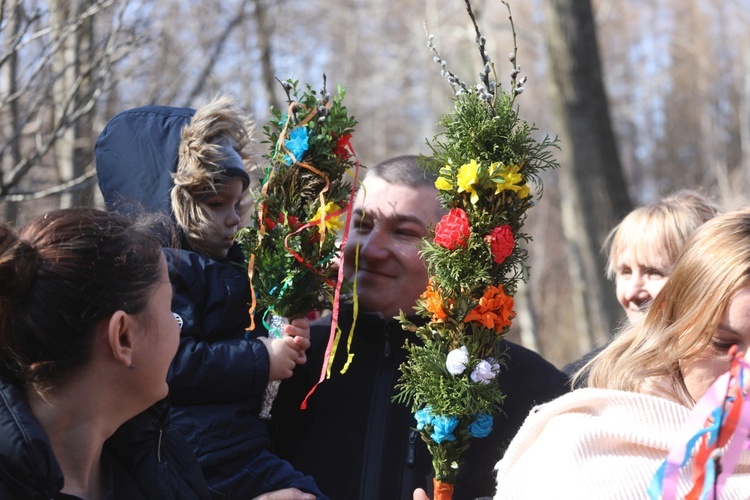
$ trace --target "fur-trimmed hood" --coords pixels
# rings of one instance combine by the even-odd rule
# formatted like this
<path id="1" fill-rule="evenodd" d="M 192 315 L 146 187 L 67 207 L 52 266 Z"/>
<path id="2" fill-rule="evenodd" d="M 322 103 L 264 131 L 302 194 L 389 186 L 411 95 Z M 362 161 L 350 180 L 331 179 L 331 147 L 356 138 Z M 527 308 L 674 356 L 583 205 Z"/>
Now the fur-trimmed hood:
<path id="1" fill-rule="evenodd" d="M 110 211 L 131 212 L 140 210 L 170 214 L 170 191 L 173 187 L 172 174 L 177 170 L 179 146 L 182 130 L 190 121 L 196 110 L 189 108 L 181 108 L 152 105 L 126 110 L 113 117 L 100 134 L 95 145 L 95 154 L 98 183 L 107 207 Z"/>

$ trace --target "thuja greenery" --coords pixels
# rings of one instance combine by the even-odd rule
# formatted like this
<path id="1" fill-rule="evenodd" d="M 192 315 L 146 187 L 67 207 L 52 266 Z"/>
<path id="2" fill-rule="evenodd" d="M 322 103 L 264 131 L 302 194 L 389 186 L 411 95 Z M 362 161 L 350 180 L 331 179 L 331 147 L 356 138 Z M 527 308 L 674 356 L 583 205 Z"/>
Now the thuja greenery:
<path id="1" fill-rule="evenodd" d="M 541 172 L 558 166 L 549 149 L 557 148 L 557 140 L 546 137 L 540 141 L 534 139 L 535 127 L 521 119 L 515 100 L 523 91 L 526 78 L 522 78 L 516 61 L 515 28 L 510 17 L 515 47 L 511 55 L 510 87 L 506 92 L 498 81 L 494 64 L 486 50 L 486 39 L 479 31 L 469 0 L 464 0 L 476 33 L 476 43 L 482 63 L 478 84 L 468 85 L 449 70 L 429 35 L 427 44 L 454 92 L 452 109 L 441 118 L 442 133 L 427 142 L 432 154 L 423 160 L 423 167 L 439 175 L 436 184 L 441 204 L 448 212 L 424 240 L 421 252 L 430 277 L 430 284 L 415 306 L 416 313 L 427 322 L 421 326 L 413 323 L 401 312 L 402 328 L 414 331 L 422 343 L 406 343 L 407 361 L 402 364 L 396 401 L 411 404 L 421 436 L 431 451 L 437 483 L 454 484 L 464 454 L 472 439 L 485 437 L 491 430 L 493 416 L 500 412 L 504 397 L 496 382 L 505 363 L 506 352 L 502 337 L 509 329 L 515 316 L 513 299 L 519 283 L 528 273 L 526 244 L 532 239 L 523 230 L 527 212 L 542 195 Z"/>
<path id="2" fill-rule="evenodd" d="M 336 232 L 342 229 L 352 187 L 348 171 L 355 166 L 356 161 L 349 142 L 356 122 L 342 103 L 346 92 L 341 86 L 333 99 L 327 91 L 325 77 L 320 93 L 307 84 L 301 88 L 296 80 L 281 82 L 287 94 L 287 110 L 272 109 L 272 117 L 263 129 L 270 152 L 264 156 L 268 162 L 259 192 L 255 193 L 256 216 L 253 224 L 239 232 L 237 237 L 247 258 L 258 309 L 268 308 L 273 314 L 288 317 L 300 316 L 312 310 L 330 307 L 332 290 L 336 277 L 334 273 L 334 260 L 341 251 L 336 241 Z"/>

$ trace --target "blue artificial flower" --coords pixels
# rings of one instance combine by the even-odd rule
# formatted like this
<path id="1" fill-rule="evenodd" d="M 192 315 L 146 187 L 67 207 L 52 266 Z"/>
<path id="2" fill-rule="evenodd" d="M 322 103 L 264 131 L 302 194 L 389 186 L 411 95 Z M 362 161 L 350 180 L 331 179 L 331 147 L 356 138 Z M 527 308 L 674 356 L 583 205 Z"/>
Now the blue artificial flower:
<path id="1" fill-rule="evenodd" d="M 309 146 L 308 142 L 309 134 L 309 128 L 302 126 L 296 127 L 298 128 L 293 129 L 288 138 L 285 142 L 285 146 L 291 153 L 297 161 L 301 161 L 307 151 Z M 291 165 L 293 161 L 291 156 L 287 154 L 285 157 L 284 161 L 286 165 Z"/>
<path id="2" fill-rule="evenodd" d="M 467 430 L 470 435 L 476 438 L 483 438 L 489 435 L 492 429 L 493 421 L 493 417 L 488 414 L 484 413 L 478 415 L 474 421 L 469 425 Z"/>
<path id="3" fill-rule="evenodd" d="M 417 421 L 417 430 L 423 430 L 426 425 L 431 424 L 434 418 L 431 412 L 431 407 L 428 406 L 424 408 L 417 411 L 414 416 Z"/>
<path id="4" fill-rule="evenodd" d="M 458 425 L 459 421 L 455 416 L 445 416 L 439 415 L 434 417 L 432 421 L 433 427 L 433 431 L 430 438 L 438 444 L 444 441 L 455 441 L 456 437 L 452 434 Z"/>

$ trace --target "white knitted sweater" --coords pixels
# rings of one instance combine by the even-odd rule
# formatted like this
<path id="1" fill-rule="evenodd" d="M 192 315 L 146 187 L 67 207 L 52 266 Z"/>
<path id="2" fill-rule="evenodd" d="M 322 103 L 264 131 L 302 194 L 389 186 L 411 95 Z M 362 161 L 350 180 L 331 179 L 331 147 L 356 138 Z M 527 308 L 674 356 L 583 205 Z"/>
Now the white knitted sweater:
<path id="1" fill-rule="evenodd" d="M 587 388 L 574 391 L 546 404 L 534 408 L 510 445 L 503 459 L 496 465 L 498 486 L 495 499 L 648 499 L 646 492 L 655 472 L 668 454 L 674 440 L 690 411 L 683 406 L 662 398 L 629 392 Z M 739 463 L 723 489 L 721 499 L 750 500 L 750 451 L 744 451 Z M 681 499 L 691 487 L 689 465 L 681 473 L 678 491 Z"/>

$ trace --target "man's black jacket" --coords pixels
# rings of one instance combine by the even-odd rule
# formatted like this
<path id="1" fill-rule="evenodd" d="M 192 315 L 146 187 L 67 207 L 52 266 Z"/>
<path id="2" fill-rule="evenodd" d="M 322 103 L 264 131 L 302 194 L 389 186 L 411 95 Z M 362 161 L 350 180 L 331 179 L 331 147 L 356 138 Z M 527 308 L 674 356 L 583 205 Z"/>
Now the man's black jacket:
<path id="1" fill-rule="evenodd" d="M 392 402 L 400 373 L 399 368 L 407 353 L 403 346 L 405 338 L 416 341 L 416 335 L 403 331 L 398 321 L 371 314 L 360 314 L 351 344 L 352 361 L 346 374 L 339 373 L 346 360 L 346 344 L 352 320 L 352 306 L 342 306 L 339 323 L 344 333 L 334 360 L 331 378 L 320 384 L 309 399 L 307 410 L 299 410 L 300 403 L 319 376 L 330 329 L 329 325 L 314 325 L 311 330 L 312 345 L 308 352 L 308 364 L 291 379 L 283 382 L 272 412 L 276 451 L 302 472 L 312 475 L 323 492 L 335 500 L 366 499 L 411 499 L 414 488 L 423 487 L 431 494 L 433 474 L 429 452 L 414 428 L 416 421 L 407 405 Z M 495 488 L 494 467 L 533 406 L 553 399 L 568 391 L 568 377 L 538 355 L 520 346 L 505 341 L 508 356 L 506 364 L 496 380 L 506 397 L 500 415 L 495 418 L 492 432 L 487 438 L 473 440 L 461 468 L 454 495 L 455 500 L 493 496 Z"/>

